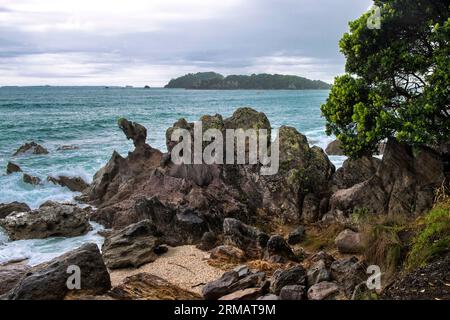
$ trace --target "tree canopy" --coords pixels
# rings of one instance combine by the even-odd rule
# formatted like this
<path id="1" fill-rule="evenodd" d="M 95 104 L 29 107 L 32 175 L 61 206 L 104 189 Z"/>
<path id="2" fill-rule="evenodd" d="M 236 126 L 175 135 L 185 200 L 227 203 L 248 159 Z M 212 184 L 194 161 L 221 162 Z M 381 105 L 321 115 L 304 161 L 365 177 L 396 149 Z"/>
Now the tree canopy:
<path id="1" fill-rule="evenodd" d="M 375 152 L 379 142 L 391 136 L 410 144 L 428 144 L 432 145 L 450 142 L 450 80 L 450 50 L 449 43 L 450 35 L 449 0 L 375 0 L 374 4 L 381 10 L 381 24 L 379 29 L 367 27 L 373 12 L 369 11 L 356 20 L 349 23 L 350 31 L 343 36 L 339 43 L 341 51 L 346 57 L 346 74 L 336 78 L 326 102 L 321 108 L 323 114 L 327 121 L 327 133 L 335 135 L 341 140 L 345 154 L 356 157 Z"/>
<path id="2" fill-rule="evenodd" d="M 189 74 L 170 81 L 165 87 L 170 88 L 201 89 L 256 89 L 260 90 L 281 89 L 290 89 L 294 90 L 309 89 L 329 89 L 331 85 L 319 80 L 312 80 L 302 77 L 292 75 L 266 74 L 238 75 L 231 75 L 224 77 L 222 75 L 212 72 L 203 73 Z"/>

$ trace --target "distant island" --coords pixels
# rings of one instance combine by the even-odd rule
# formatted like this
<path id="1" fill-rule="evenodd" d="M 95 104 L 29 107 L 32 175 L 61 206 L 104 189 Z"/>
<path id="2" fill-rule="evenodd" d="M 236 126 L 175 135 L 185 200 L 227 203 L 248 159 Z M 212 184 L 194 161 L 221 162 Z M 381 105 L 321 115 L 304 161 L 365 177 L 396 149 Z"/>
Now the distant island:
<path id="1" fill-rule="evenodd" d="M 203 89 L 219 89 L 223 90 L 238 89 L 242 89 L 291 90 L 320 89 L 330 89 L 331 85 L 319 80 L 312 80 L 302 77 L 292 75 L 266 74 L 238 75 L 230 75 L 225 77 L 219 73 L 211 72 L 200 72 L 195 74 L 190 73 L 175 79 L 172 79 L 164 88 Z"/>

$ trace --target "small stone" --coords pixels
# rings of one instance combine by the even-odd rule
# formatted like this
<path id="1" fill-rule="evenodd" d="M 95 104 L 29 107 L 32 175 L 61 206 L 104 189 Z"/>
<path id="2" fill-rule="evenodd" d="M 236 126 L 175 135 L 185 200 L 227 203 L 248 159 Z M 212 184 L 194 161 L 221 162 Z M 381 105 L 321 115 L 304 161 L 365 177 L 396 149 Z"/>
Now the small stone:
<path id="1" fill-rule="evenodd" d="M 305 286 L 299 285 L 289 285 L 283 287 L 280 292 L 280 299 L 283 300 L 303 300 L 305 296 Z"/>
<path id="2" fill-rule="evenodd" d="M 308 299 L 313 300 L 323 300 L 327 298 L 330 298 L 339 293 L 339 287 L 336 283 L 330 282 L 320 282 L 310 287 L 307 293 L 308 297 Z"/>

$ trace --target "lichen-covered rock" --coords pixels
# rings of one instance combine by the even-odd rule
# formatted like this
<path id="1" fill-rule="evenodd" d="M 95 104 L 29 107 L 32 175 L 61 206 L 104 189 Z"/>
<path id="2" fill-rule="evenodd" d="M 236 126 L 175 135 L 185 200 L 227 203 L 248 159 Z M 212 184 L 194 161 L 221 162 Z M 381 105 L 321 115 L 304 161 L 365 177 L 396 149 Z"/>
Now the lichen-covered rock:
<path id="1" fill-rule="evenodd" d="M 14 152 L 13 156 L 15 156 L 26 153 L 35 154 L 37 155 L 42 154 L 47 154 L 49 153 L 47 149 L 33 141 L 26 143 L 20 147 Z"/>
<path id="2" fill-rule="evenodd" d="M 67 253 L 46 263 L 40 264 L 29 269 L 21 279 L 3 298 L 14 300 L 60 300 L 70 293 L 99 295 L 106 292 L 111 288 L 110 276 L 104 264 L 98 247 L 94 244 L 86 244 L 79 248 Z M 71 274 L 70 266 L 76 266 L 80 269 L 81 283 L 80 289 L 70 290 L 67 283 Z"/>
<path id="3" fill-rule="evenodd" d="M 161 242 L 158 238 L 161 236 L 154 225 L 148 220 L 144 220 L 129 226 L 119 231 L 114 233 L 106 238 L 102 248 L 103 257 L 108 268 L 113 269 L 132 267 L 136 268 L 146 263 L 152 262 L 156 260 L 158 256 L 156 252 Z"/>
<path id="4" fill-rule="evenodd" d="M 77 236 L 87 233 L 91 228 L 89 221 L 89 215 L 91 211 L 89 207 L 83 209 L 71 204 L 61 204 L 53 202 L 47 203 L 36 210 L 25 212 L 19 212 L 13 213 L 0 220 L 0 224 L 5 230 L 11 240 L 32 239 L 40 239 L 50 237 L 70 237 Z"/>
<path id="5" fill-rule="evenodd" d="M 8 204 L 0 203 L 0 219 L 2 219 L 14 212 L 26 212 L 31 210 L 29 206 L 25 203 L 17 202 L 14 202 L 10 203 L 6 203 Z"/>

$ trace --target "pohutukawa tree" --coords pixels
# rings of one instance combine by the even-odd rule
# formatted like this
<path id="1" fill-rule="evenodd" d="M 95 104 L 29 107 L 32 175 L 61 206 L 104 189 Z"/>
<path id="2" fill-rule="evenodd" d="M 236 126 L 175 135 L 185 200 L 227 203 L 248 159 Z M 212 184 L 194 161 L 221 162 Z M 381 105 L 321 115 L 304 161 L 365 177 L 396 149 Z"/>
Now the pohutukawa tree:
<path id="1" fill-rule="evenodd" d="M 380 141 L 388 137 L 393 137 L 413 145 L 424 144 L 438 144 L 450 141 L 450 47 L 449 43 L 450 35 L 449 0 L 375 0 L 374 4 L 381 9 L 381 28 L 368 28 L 367 21 L 373 13 L 368 11 L 358 19 L 350 23 L 350 31 L 344 35 L 340 42 L 341 52 L 346 56 L 346 74 L 336 78 L 326 103 L 320 108 L 327 121 L 327 133 L 336 135 L 343 145 L 344 152 L 350 156 L 356 157 L 373 153 Z"/>

